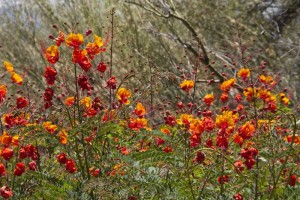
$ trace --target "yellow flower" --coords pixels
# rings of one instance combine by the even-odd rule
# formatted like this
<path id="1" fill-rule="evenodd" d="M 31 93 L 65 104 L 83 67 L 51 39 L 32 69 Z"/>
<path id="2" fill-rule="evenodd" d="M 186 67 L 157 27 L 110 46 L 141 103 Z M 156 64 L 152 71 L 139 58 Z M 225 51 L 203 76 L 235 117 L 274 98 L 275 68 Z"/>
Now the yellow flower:
<path id="1" fill-rule="evenodd" d="M 243 69 L 240 69 L 237 75 L 239 75 L 237 76 L 242 78 L 242 79 L 246 81 L 247 79 L 250 75 L 250 69 L 246 68 L 241 68 Z"/>
<path id="2" fill-rule="evenodd" d="M 66 41 L 65 39 L 67 45 L 70 46 L 75 47 L 73 48 L 78 48 L 84 41 L 83 35 L 78 33 L 78 34 L 71 33 L 67 36 Z"/>
<path id="3" fill-rule="evenodd" d="M 178 119 L 176 120 L 177 124 L 182 125 L 184 124 L 185 126 L 189 127 L 191 122 L 194 118 L 194 116 L 192 115 L 185 114 L 181 114 L 180 119 Z"/>
<path id="4" fill-rule="evenodd" d="M 204 98 L 204 102 L 205 102 L 207 106 L 209 106 L 213 103 L 214 99 L 214 95 L 212 94 L 207 94 Z"/>
<path id="5" fill-rule="evenodd" d="M 98 47 L 102 47 L 104 43 L 103 42 L 102 38 L 98 36 L 95 34 L 94 35 L 94 42 Z"/>
<path id="6" fill-rule="evenodd" d="M 88 95 L 87 97 L 84 97 L 84 98 L 80 100 L 80 105 L 82 105 L 87 109 L 91 107 L 91 99 Z"/>
<path id="7" fill-rule="evenodd" d="M 48 121 L 46 122 L 45 123 L 44 121 L 43 126 L 45 129 L 46 130 L 52 134 L 54 134 L 57 129 L 57 126 L 52 124 L 52 122 Z"/>
<path id="8" fill-rule="evenodd" d="M 274 83 L 274 81 L 272 77 L 273 76 L 270 76 L 260 75 L 259 78 L 261 82 L 267 84 L 265 83 L 272 84 Z"/>
<path id="9" fill-rule="evenodd" d="M 125 88 L 120 88 L 117 92 L 117 97 L 120 102 L 126 105 L 130 104 L 130 100 L 127 99 L 131 97 L 131 92 Z"/>
<path id="10" fill-rule="evenodd" d="M 10 62 L 6 61 L 4 61 L 4 66 L 7 71 L 11 73 L 15 71 L 14 70 L 13 66 Z"/>
<path id="11" fill-rule="evenodd" d="M 21 76 L 14 72 L 12 72 L 11 78 L 15 84 L 16 83 L 18 85 L 22 85 L 22 82 L 23 80 Z"/>
<path id="12" fill-rule="evenodd" d="M 221 129 L 225 129 L 229 127 L 234 126 L 236 120 L 237 122 L 238 118 L 238 113 L 235 114 L 234 115 L 232 111 L 223 111 L 222 115 L 218 115 L 216 119 L 216 126 Z"/>
<path id="13" fill-rule="evenodd" d="M 50 45 L 52 46 L 48 47 L 45 54 L 47 61 L 53 64 L 54 64 L 58 61 L 60 53 L 59 49 L 58 51 L 58 46 L 54 45 Z"/>
<path id="14" fill-rule="evenodd" d="M 224 81 L 221 85 L 221 90 L 227 92 L 233 87 L 236 82 L 236 79 L 231 79 Z"/>
<path id="15" fill-rule="evenodd" d="M 145 107 L 141 104 L 143 103 L 137 103 L 136 107 L 134 111 L 135 114 L 139 117 L 143 117 L 146 113 Z"/>
<path id="16" fill-rule="evenodd" d="M 186 91 L 187 95 L 188 94 L 190 90 L 194 87 L 194 81 L 190 80 L 185 80 L 180 84 L 180 88 L 185 91 Z"/>

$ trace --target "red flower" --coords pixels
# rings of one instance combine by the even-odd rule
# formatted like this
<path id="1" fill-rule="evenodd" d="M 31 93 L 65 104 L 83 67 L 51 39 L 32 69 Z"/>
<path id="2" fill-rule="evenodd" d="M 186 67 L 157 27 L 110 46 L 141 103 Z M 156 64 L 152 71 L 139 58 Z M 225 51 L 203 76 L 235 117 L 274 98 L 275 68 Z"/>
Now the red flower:
<path id="1" fill-rule="evenodd" d="M 25 148 L 21 148 L 19 151 L 19 158 L 22 159 L 26 158 L 27 156 L 27 154 Z"/>
<path id="2" fill-rule="evenodd" d="M 247 169 L 252 169 L 255 163 L 255 160 L 252 158 L 247 159 L 244 163 L 246 165 Z"/>
<path id="3" fill-rule="evenodd" d="M 113 76 L 107 81 L 107 86 L 112 89 L 116 89 L 116 85 L 117 83 L 116 78 L 117 77 Z"/>
<path id="4" fill-rule="evenodd" d="M 95 169 L 93 168 L 95 167 L 91 167 L 89 170 L 92 176 L 97 177 L 98 177 L 101 171 L 99 168 Z"/>
<path id="5" fill-rule="evenodd" d="M 102 107 L 101 102 L 99 98 L 97 97 L 93 100 L 92 104 L 92 108 L 97 111 L 100 110 L 104 109 L 103 108 L 103 105 Z"/>
<path id="6" fill-rule="evenodd" d="M 223 102 L 221 103 L 226 103 L 228 100 L 228 93 L 224 92 L 224 94 L 223 92 L 220 98 L 220 100 Z"/>
<path id="7" fill-rule="evenodd" d="M 7 90 L 5 85 L 0 85 L 0 103 L 2 103 L 6 96 Z"/>
<path id="8" fill-rule="evenodd" d="M 33 145 L 27 144 L 25 147 L 25 152 L 26 150 L 27 157 L 31 157 L 32 159 L 36 159 L 37 155 L 36 149 Z"/>
<path id="9" fill-rule="evenodd" d="M 154 141 L 157 146 L 159 146 L 165 143 L 165 142 L 162 138 L 158 137 L 157 137 L 153 139 L 155 140 Z"/>
<path id="10" fill-rule="evenodd" d="M 104 62 L 100 62 L 97 67 L 97 70 L 102 73 L 104 73 L 106 71 L 107 67 L 107 66 Z"/>
<path id="11" fill-rule="evenodd" d="M 167 153 L 173 152 L 173 149 L 171 147 L 167 146 L 162 150 Z"/>
<path id="12" fill-rule="evenodd" d="M 258 150 L 252 147 L 248 148 L 241 149 L 243 150 L 240 152 L 240 154 L 241 156 L 246 159 L 252 158 L 256 156 L 257 156 L 258 152 Z"/>
<path id="13" fill-rule="evenodd" d="M 166 124 L 173 127 L 174 126 L 176 125 L 176 118 L 172 115 L 168 115 L 170 116 L 165 116 L 164 119 Z"/>
<path id="14" fill-rule="evenodd" d="M 217 136 L 216 141 L 216 145 L 221 148 L 224 149 L 228 148 L 228 138 L 223 136 Z"/>
<path id="15" fill-rule="evenodd" d="M 288 184 L 291 186 L 295 186 L 296 185 L 297 177 L 295 174 L 293 174 L 289 177 Z"/>
<path id="16" fill-rule="evenodd" d="M 75 163 L 72 159 L 68 159 L 66 163 L 66 170 L 70 173 L 75 173 L 77 170 L 75 164 Z"/>
<path id="17" fill-rule="evenodd" d="M 194 163 L 203 163 L 205 159 L 205 154 L 200 151 L 198 151 L 196 156 L 193 160 Z"/>
<path id="18" fill-rule="evenodd" d="M 58 46 L 62 45 L 60 44 L 65 41 L 64 34 L 63 32 L 59 31 L 59 36 L 55 39 L 56 41 L 56 45 Z"/>
<path id="19" fill-rule="evenodd" d="M 37 170 L 36 169 L 36 161 L 31 161 L 29 164 L 29 169 L 33 171 Z"/>
<path id="20" fill-rule="evenodd" d="M 25 171 L 25 165 L 24 164 L 19 162 L 19 163 L 16 164 L 16 169 L 14 171 L 14 175 L 19 176 L 21 176 Z"/>
<path id="21" fill-rule="evenodd" d="M 214 129 L 214 120 L 213 122 L 212 118 L 208 117 L 204 117 L 202 120 L 202 122 L 204 126 L 205 131 L 210 132 Z"/>
<path id="22" fill-rule="evenodd" d="M 242 97 L 241 94 L 237 94 L 235 97 L 236 102 L 239 103 L 242 101 Z"/>
<path id="23" fill-rule="evenodd" d="M 244 169 L 244 165 L 242 161 L 240 160 L 239 160 L 234 163 L 235 169 L 236 172 L 239 173 L 243 171 Z"/>
<path id="24" fill-rule="evenodd" d="M 229 182 L 229 176 L 228 175 L 225 175 L 218 177 L 218 179 L 217 179 L 220 184 L 225 184 L 223 183 Z"/>
<path id="25" fill-rule="evenodd" d="M 47 88 L 47 90 L 46 88 L 43 94 L 44 104 L 45 109 L 46 109 L 52 106 L 52 101 L 51 103 L 53 96 L 54 92 L 51 88 Z"/>
<path id="26" fill-rule="evenodd" d="M 2 159 L 9 160 L 13 157 L 13 150 L 10 148 L 7 147 L 3 149 L 2 150 L 1 156 L 4 158 Z"/>
<path id="27" fill-rule="evenodd" d="M 88 81 L 88 77 L 84 75 L 79 75 L 78 80 L 78 84 L 83 91 L 85 90 L 90 91 L 92 88 L 93 90 L 93 88 Z"/>
<path id="28" fill-rule="evenodd" d="M 177 107 L 180 109 L 184 108 L 184 106 L 183 101 L 182 103 L 181 101 L 177 103 Z"/>
<path id="29" fill-rule="evenodd" d="M 243 200 L 243 198 L 241 194 L 238 193 L 233 196 L 234 200 Z"/>
<path id="30" fill-rule="evenodd" d="M 22 109 L 20 108 L 25 108 L 28 104 L 28 103 L 27 99 L 26 99 L 22 97 L 18 97 L 17 99 L 17 103 L 15 104 L 17 104 L 17 108 Z"/>
<path id="31" fill-rule="evenodd" d="M 6 170 L 5 166 L 1 163 L 0 164 L 0 177 L 5 175 L 6 174 Z"/>
<path id="32" fill-rule="evenodd" d="M 0 188 L 0 193 L 2 197 L 6 199 L 11 197 L 12 195 L 13 197 L 13 193 L 11 189 L 7 186 L 2 186 L 4 187 Z"/>
<path id="33" fill-rule="evenodd" d="M 44 78 L 45 76 L 48 85 L 53 85 L 55 81 L 57 73 L 56 69 L 50 66 L 48 66 L 47 65 L 46 70 L 44 74 Z"/>
<path id="34" fill-rule="evenodd" d="M 82 69 L 86 72 L 92 67 L 92 63 L 91 65 L 90 61 L 87 56 L 87 51 L 85 50 L 81 50 L 83 51 L 76 49 L 74 49 L 73 53 L 72 60 L 74 63 L 78 63 Z"/>
<path id="35" fill-rule="evenodd" d="M 67 160 L 67 157 L 65 153 L 60 153 L 57 157 L 58 162 L 62 164 L 66 164 Z"/>

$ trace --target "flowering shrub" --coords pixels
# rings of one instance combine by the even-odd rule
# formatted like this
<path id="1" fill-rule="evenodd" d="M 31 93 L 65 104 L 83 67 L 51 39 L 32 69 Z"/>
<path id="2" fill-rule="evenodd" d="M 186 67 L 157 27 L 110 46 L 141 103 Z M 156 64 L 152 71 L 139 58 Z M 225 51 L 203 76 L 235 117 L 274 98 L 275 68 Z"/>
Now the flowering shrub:
<path id="1" fill-rule="evenodd" d="M 193 91 L 199 90 L 195 78 L 183 78 L 178 88 L 186 92 L 182 97 L 188 101 L 169 99 L 174 102 L 173 110 L 164 110 L 154 117 L 153 113 L 160 111 L 148 105 L 146 99 L 137 98 L 137 94 L 125 78 L 113 76 L 112 55 L 109 63 L 102 58 L 112 37 L 104 40 L 96 34 L 92 38 L 90 29 L 86 34 L 59 31 L 56 38 L 52 36 L 53 43 L 45 50 L 44 55 L 48 63 L 45 67 L 44 77 L 46 88 L 41 93 L 42 102 L 36 101 L 29 95 L 17 96 L 11 109 L 5 109 L 6 113 L 1 113 L 1 149 L 0 172 L 1 184 L 0 195 L 4 198 L 14 197 L 19 198 L 32 196 L 43 197 L 49 195 L 43 190 L 48 190 L 56 198 L 84 198 L 97 199 L 100 194 L 102 198 L 155 199 L 203 199 L 246 199 L 285 198 L 293 191 L 299 191 L 299 146 L 300 140 L 295 117 L 289 110 L 290 100 L 285 90 L 278 92 L 278 80 L 265 70 L 265 61 L 257 69 L 246 66 L 240 68 L 236 77 L 226 79 L 213 90 L 204 95 L 202 100 L 196 101 Z M 4 61 L 4 68 L 16 85 L 21 88 L 26 75 L 18 75 L 10 61 Z M 10 89 L 10 84 L 0 83 L 0 107 L 9 107 L 8 102 L 14 102 L 7 94 Z M 91 77 L 93 73 L 103 78 L 104 85 L 99 89 Z M 65 67 L 74 76 L 73 80 L 64 81 Z"/>

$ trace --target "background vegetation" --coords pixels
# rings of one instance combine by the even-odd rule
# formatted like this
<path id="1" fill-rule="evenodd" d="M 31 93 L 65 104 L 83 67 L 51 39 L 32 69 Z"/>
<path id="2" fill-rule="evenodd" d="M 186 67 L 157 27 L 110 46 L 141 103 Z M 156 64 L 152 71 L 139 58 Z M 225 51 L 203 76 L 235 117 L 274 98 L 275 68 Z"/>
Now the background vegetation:
<path id="1" fill-rule="evenodd" d="M 14 190 L 13 198 L 74 199 L 196 199 L 207 198 L 216 199 L 241 198 L 234 196 L 243 193 L 245 199 L 274 198 L 295 198 L 299 190 L 299 149 L 300 49 L 300 2 L 296 0 L 269 0 L 265 1 L 227 0 L 123 0 L 13 0 L 0 0 L 0 59 L 12 62 L 16 71 L 25 77 L 22 90 L 12 83 L 4 68 L 0 68 L 1 73 L 0 82 L 9 86 L 6 101 L 1 105 L 0 116 L 13 112 L 12 118 L 22 116 L 23 112 L 32 114 L 31 122 L 33 127 L 8 127 L 3 117 L 1 129 L 2 160 L 8 172 L 0 175 L 0 180 Z M 54 106 L 48 110 L 35 106 L 42 101 L 44 89 L 50 87 L 43 78 L 48 61 L 45 57 L 45 49 L 51 45 L 59 30 L 66 32 L 91 32 L 101 36 L 107 44 L 105 52 L 91 62 L 95 67 L 101 60 L 107 64 L 110 73 L 87 73 L 91 84 L 95 87 L 91 98 L 100 97 L 102 104 L 94 117 L 82 118 L 89 107 L 79 101 L 86 93 L 79 91 L 73 77 L 78 75 L 71 67 L 71 53 L 62 46 L 60 60 L 53 64 L 62 76 L 56 77 Z M 217 124 L 217 117 L 227 119 L 238 132 L 246 125 L 256 129 L 249 134 L 254 139 L 241 145 L 234 144 L 231 127 L 217 126 L 211 130 L 206 127 L 199 146 L 192 147 L 191 126 L 184 121 L 184 114 L 192 114 L 186 118 L 189 123 L 205 123 L 206 117 L 212 117 L 212 124 Z M 284 91 L 278 97 L 278 110 L 270 108 L 263 95 L 243 101 L 244 110 L 237 111 L 238 102 L 236 94 L 245 94 L 245 87 L 254 88 L 263 93 L 265 88 Z M 131 89 L 131 104 L 126 107 L 116 94 L 113 102 L 107 81 L 112 74 L 117 77 L 118 85 Z M 232 90 L 222 89 L 231 98 L 226 106 L 216 99 L 212 107 L 201 98 L 209 92 L 216 97 L 221 96 L 220 85 L 232 77 L 239 80 Z M 22 135 L 21 145 L 13 148 L 16 154 L 14 161 L 4 158 L 5 139 L 3 135 L 6 129 L 12 135 Z M 146 106 L 148 125 L 154 130 L 135 128 L 133 118 L 137 101 Z M 27 170 L 24 176 L 16 177 L 12 172 L 18 159 L 27 164 L 30 158 L 37 162 L 36 171 Z M 15 101 L 9 99 L 25 93 L 30 106 L 20 111 L 14 108 Z M 35 147 L 37 159 L 27 156 L 23 161 L 18 157 L 19 148 L 25 148 L 29 144 Z M 230 144 L 228 148 L 216 143 L 213 147 L 206 142 L 221 135 L 230 134 Z M 68 158 L 75 160 L 77 170 L 64 168 L 65 163 L 56 156 L 66 151 Z M 256 162 L 241 174 L 234 166 L 238 159 Z M 195 85 L 188 96 L 180 87 L 180 83 L 187 79 L 195 79 Z M 257 75 L 274 72 L 273 78 L 278 87 L 260 80 Z M 251 68 L 251 81 L 242 81 L 237 72 L 243 68 Z M 62 100 L 76 94 L 74 106 L 66 107 Z M 58 140 L 64 129 L 68 130 L 67 145 Z M 112 116 L 104 108 L 116 109 L 116 118 L 103 120 Z M 51 133 L 51 124 L 45 125 L 46 120 L 58 126 L 58 130 Z M 225 174 L 230 174 L 230 184 L 221 181 Z M 249 150 L 252 155 L 245 159 L 240 152 Z M 227 109 L 235 111 L 228 114 L 221 112 Z M 259 119 L 268 121 L 263 125 L 259 124 Z M 160 131 L 166 127 L 171 134 Z M 185 108 L 180 108 L 179 100 L 183 102 Z M 240 117 L 232 116 L 237 112 L 241 113 Z M 0 190 L 2 196 L 2 191 L 8 189 L 3 186 Z M 291 183 L 291 176 L 296 179 Z"/>

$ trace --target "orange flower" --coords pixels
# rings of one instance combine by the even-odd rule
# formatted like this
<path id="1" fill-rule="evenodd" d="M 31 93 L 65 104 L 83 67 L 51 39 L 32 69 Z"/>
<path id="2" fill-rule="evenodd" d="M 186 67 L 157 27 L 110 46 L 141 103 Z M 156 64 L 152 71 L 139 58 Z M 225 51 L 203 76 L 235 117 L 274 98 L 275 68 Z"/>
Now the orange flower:
<path id="1" fill-rule="evenodd" d="M 65 39 L 67 45 L 75 48 L 78 48 L 84 41 L 83 35 L 78 33 L 78 34 L 71 33 L 67 36 L 66 41 Z"/>
<path id="2" fill-rule="evenodd" d="M 47 61 L 53 64 L 55 64 L 59 59 L 60 51 L 58 50 L 58 46 L 54 45 L 50 45 L 52 46 L 48 47 L 45 53 L 45 54 Z"/>
<path id="3" fill-rule="evenodd" d="M 45 129 L 46 130 L 52 134 L 54 134 L 57 129 L 57 126 L 52 124 L 52 123 L 48 121 L 49 122 L 45 122 L 44 121 L 43 126 Z"/>
<path id="4" fill-rule="evenodd" d="M 253 135 L 255 130 L 255 126 L 250 122 L 248 120 L 245 124 L 238 128 L 238 130 L 239 136 L 240 136 L 244 139 L 250 139 Z"/>
<path id="5" fill-rule="evenodd" d="M 11 73 L 15 71 L 14 70 L 13 66 L 10 62 L 6 61 L 4 61 L 4 66 L 7 71 Z"/>
<path id="6" fill-rule="evenodd" d="M 5 146 L 9 146 L 11 144 L 12 140 L 12 136 L 8 134 L 8 133 L 4 131 L 3 133 L 4 134 L 0 136 L 0 142 Z"/>
<path id="7" fill-rule="evenodd" d="M 196 119 L 192 120 L 190 125 L 190 129 L 189 129 L 192 134 L 196 134 L 199 135 L 203 132 L 205 128 L 202 121 L 199 119 Z"/>
<path id="8" fill-rule="evenodd" d="M 105 122 L 106 122 L 115 118 L 115 110 L 109 110 L 111 111 L 107 110 L 106 109 L 104 116 L 102 117 L 102 121 Z"/>
<path id="9" fill-rule="evenodd" d="M 233 87 L 236 82 L 236 79 L 231 79 L 224 81 L 221 85 L 221 90 L 225 92 L 227 92 Z"/>
<path id="10" fill-rule="evenodd" d="M 233 135 L 233 142 L 239 145 L 240 146 L 242 146 L 244 142 L 243 138 L 237 133 Z"/>
<path id="11" fill-rule="evenodd" d="M 91 59 L 93 59 L 95 55 L 99 54 L 101 52 L 105 50 L 100 48 L 103 46 L 103 42 L 102 38 L 98 36 L 95 33 L 94 38 L 94 43 L 88 43 L 86 47 L 87 52 L 89 55 Z"/>
<path id="12" fill-rule="evenodd" d="M 59 140 L 60 138 L 60 143 L 65 145 L 66 143 L 67 145 L 67 140 L 68 136 L 67 131 L 66 133 L 65 129 L 62 129 L 58 134 Z"/>
<path id="13" fill-rule="evenodd" d="M 87 72 L 92 66 L 92 65 L 90 61 L 87 56 L 87 53 L 89 53 L 85 50 L 74 49 L 74 50 L 72 54 L 72 62 L 77 63 L 78 63 L 83 70 Z"/>
<path id="14" fill-rule="evenodd" d="M 118 89 L 117 93 L 117 97 L 120 102 L 126 105 L 128 105 L 130 102 L 131 101 L 127 99 L 131 97 L 131 92 L 125 88 L 121 88 L 119 89 Z"/>
<path id="15" fill-rule="evenodd" d="M 14 72 L 12 72 L 11 78 L 15 84 L 16 83 L 18 85 L 22 85 L 22 82 L 23 80 L 21 76 Z"/>
<path id="16" fill-rule="evenodd" d="M 185 91 L 186 91 L 187 95 L 188 94 L 190 90 L 194 87 L 194 81 L 190 80 L 185 80 L 180 84 L 180 88 Z"/>
<path id="17" fill-rule="evenodd" d="M 147 130 L 149 130 L 149 128 L 147 126 L 147 119 L 143 118 L 139 118 L 135 119 L 131 118 L 128 123 L 128 126 L 130 129 L 138 131 L 143 128 Z"/>
<path id="18" fill-rule="evenodd" d="M 70 107 L 74 104 L 75 100 L 75 97 L 69 97 L 64 101 L 66 102 L 64 102 L 66 106 Z"/>
<path id="19" fill-rule="evenodd" d="M 223 102 L 221 103 L 226 103 L 228 100 L 228 93 L 224 92 L 224 94 L 223 92 L 220 98 L 220 100 Z"/>
<path id="20" fill-rule="evenodd" d="M 143 103 L 137 103 L 136 107 L 134 111 L 134 112 L 138 117 L 142 118 L 146 113 L 146 111 L 143 105 L 141 104 Z"/>
<path id="21" fill-rule="evenodd" d="M 250 75 L 250 69 L 246 68 L 241 68 L 243 69 L 240 69 L 237 75 L 239 76 L 237 77 L 241 77 L 245 82 L 247 79 Z"/>
<path id="22" fill-rule="evenodd" d="M 2 103 L 6 96 L 7 90 L 5 85 L 0 85 L 0 103 Z"/>
<path id="23" fill-rule="evenodd" d="M 267 101 L 267 98 L 268 100 L 271 96 L 271 92 L 265 89 L 258 88 L 257 91 L 257 96 L 262 99 L 262 100 Z"/>
<path id="24" fill-rule="evenodd" d="M 159 130 L 167 135 L 170 135 L 171 133 L 171 131 L 167 128 L 163 127 L 165 128 L 162 128 Z"/>
<path id="25" fill-rule="evenodd" d="M 212 94 L 207 94 L 204 98 L 204 102 L 205 102 L 207 106 L 209 106 L 213 103 L 214 99 L 214 95 Z"/>

